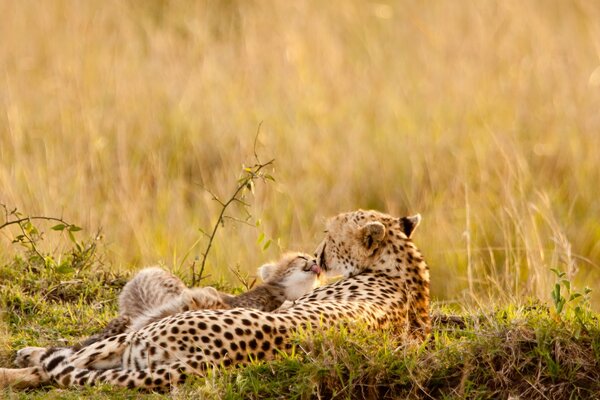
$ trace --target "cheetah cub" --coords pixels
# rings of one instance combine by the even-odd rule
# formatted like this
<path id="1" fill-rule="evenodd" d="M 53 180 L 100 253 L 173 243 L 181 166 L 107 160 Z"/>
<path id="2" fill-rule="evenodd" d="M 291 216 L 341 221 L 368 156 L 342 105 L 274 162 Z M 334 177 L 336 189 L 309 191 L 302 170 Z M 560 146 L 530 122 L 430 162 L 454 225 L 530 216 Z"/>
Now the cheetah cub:
<path id="1" fill-rule="evenodd" d="M 263 265 L 257 271 L 263 283 L 242 294 L 235 296 L 219 292 L 211 287 L 203 287 L 187 288 L 181 280 L 169 272 L 157 267 L 145 268 L 126 284 L 119 297 L 119 307 L 120 315 L 109 323 L 105 330 L 83 342 L 81 346 L 86 346 L 96 341 L 125 332 L 135 331 L 149 324 L 174 314 L 191 310 L 206 309 L 223 309 L 239 307 L 258 309 L 264 311 L 271 311 L 282 305 L 286 300 L 293 301 L 320 285 L 322 276 L 321 270 L 313 257 L 302 253 L 286 253 L 279 261 Z"/>
<path id="2" fill-rule="evenodd" d="M 258 273 L 263 283 L 242 294 L 235 296 L 219 292 L 211 287 L 203 287 L 184 289 L 179 295 L 165 302 L 164 299 L 159 307 L 149 304 L 145 311 L 131 320 L 129 331 L 135 331 L 149 324 L 174 314 L 192 310 L 205 309 L 224 309 L 241 307 L 257 309 L 263 311 L 272 311 L 278 308 L 286 301 L 293 301 L 312 290 L 320 285 L 322 276 L 320 268 L 313 257 L 302 253 L 287 253 L 277 262 L 263 265 L 258 269 Z M 128 294 L 127 285 L 123 290 L 121 305 L 122 309 L 131 315 L 131 311 L 128 307 L 129 300 L 134 302 L 137 311 L 140 299 L 136 299 L 137 293 Z M 131 283 L 135 285 L 135 278 Z M 126 301 L 122 298 L 128 297 Z"/>

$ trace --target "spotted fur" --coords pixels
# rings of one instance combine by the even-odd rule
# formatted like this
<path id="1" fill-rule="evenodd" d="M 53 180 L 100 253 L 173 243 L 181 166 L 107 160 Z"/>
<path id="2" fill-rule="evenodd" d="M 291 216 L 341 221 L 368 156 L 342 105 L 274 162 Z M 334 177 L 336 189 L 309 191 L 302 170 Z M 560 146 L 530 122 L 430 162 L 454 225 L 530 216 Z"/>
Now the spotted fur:
<path id="1" fill-rule="evenodd" d="M 415 339 L 423 339 L 430 331 L 429 306 L 429 276 L 428 267 L 410 237 L 420 218 L 399 219 L 378 212 L 361 210 L 339 215 L 329 221 L 325 239 L 319 246 L 316 254 L 320 267 L 332 274 L 343 274 L 343 279 L 321 287 L 298 299 L 292 307 L 279 312 L 266 312 L 241 308 L 222 310 L 192 311 L 175 315 L 151 324 L 137 331 L 112 337 L 93 344 L 76 352 L 68 349 L 46 355 L 41 366 L 14 370 L 0 370 L 0 385 L 15 384 L 19 381 L 21 386 L 33 386 L 43 381 L 66 387 L 104 382 L 120 386 L 150 388 L 162 387 L 179 383 L 189 374 L 200 374 L 209 365 L 228 365 L 246 362 L 250 359 L 269 359 L 279 352 L 289 349 L 289 333 L 301 326 L 326 327 L 345 322 L 360 321 L 375 329 L 391 325 Z"/>
<path id="2" fill-rule="evenodd" d="M 101 333 L 95 335 L 72 347 L 75 351 L 101 340 L 120 334 L 138 330 L 152 323 L 175 314 L 192 310 L 211 309 L 226 309 L 240 307 L 250 308 L 266 311 L 272 311 L 279 307 L 286 301 L 293 301 L 320 285 L 322 275 L 314 257 L 303 253 L 289 252 L 276 262 L 265 264 L 257 270 L 263 282 L 246 292 L 236 296 L 222 293 L 211 287 L 197 287 L 188 289 L 181 280 L 169 272 L 157 267 L 145 268 L 126 284 L 119 298 L 120 315 L 112 320 Z M 18 367 L 30 367 L 38 365 L 42 356 L 49 351 L 57 351 L 61 348 L 28 347 L 18 351 L 14 363 Z"/>

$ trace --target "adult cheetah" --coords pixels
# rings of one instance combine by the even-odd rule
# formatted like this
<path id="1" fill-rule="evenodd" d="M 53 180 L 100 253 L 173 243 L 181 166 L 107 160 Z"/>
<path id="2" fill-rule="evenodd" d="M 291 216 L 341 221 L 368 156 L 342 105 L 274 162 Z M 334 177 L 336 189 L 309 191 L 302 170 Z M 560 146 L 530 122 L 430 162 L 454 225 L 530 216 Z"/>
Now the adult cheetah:
<path id="1" fill-rule="evenodd" d="M 138 331 L 120 335 L 95 343 L 77 352 L 63 350 L 47 354 L 39 367 L 0 370 L 0 385 L 19 384 L 23 386 L 33 386 L 43 382 L 50 382 L 65 387 L 103 382 L 120 386 L 150 388 L 168 386 L 183 381 L 188 374 L 201 374 L 206 365 L 242 363 L 250 359 L 268 359 L 289 347 L 288 338 L 290 332 L 300 326 L 333 326 L 341 322 L 361 321 L 373 329 L 393 325 L 413 337 L 421 339 L 430 332 L 429 301 L 429 276 L 428 267 L 410 237 L 420 220 L 420 216 L 397 218 L 374 211 L 360 210 L 338 215 L 328 222 L 326 237 L 319 246 L 316 254 L 320 267 L 332 274 L 343 273 L 344 279 L 321 287 L 297 300 L 294 306 L 279 312 L 265 312 L 247 309 L 213 310 L 192 311 L 172 316 L 149 325 Z"/>

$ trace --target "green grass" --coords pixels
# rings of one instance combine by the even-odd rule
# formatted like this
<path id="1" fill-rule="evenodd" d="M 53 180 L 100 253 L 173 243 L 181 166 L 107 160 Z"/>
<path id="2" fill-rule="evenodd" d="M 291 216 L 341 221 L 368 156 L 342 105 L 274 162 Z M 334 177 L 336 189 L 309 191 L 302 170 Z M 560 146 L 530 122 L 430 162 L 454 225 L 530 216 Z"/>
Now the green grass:
<path id="1" fill-rule="evenodd" d="M 332 398 L 346 399 L 385 398 L 493 399 L 514 396 L 525 398 L 580 399 L 597 398 L 600 390 L 600 317 L 580 299 L 567 303 L 559 314 L 554 305 L 533 301 L 478 310 L 463 310 L 457 313 L 434 304 L 434 327 L 429 341 L 423 344 L 409 343 L 392 330 L 372 331 L 357 325 L 333 329 L 298 332 L 293 339 L 294 351 L 271 362 L 228 369 L 217 368 L 204 377 L 194 377 L 185 384 L 165 394 L 174 399 L 210 398 L 241 399 L 277 398 L 285 399 Z M 74 342 L 101 329 L 116 313 L 116 297 L 129 276 L 113 273 L 94 256 L 87 259 L 80 271 L 65 272 L 47 267 L 52 257 L 41 260 L 35 253 L 25 253 L 25 259 L 16 258 L 0 267 L 0 303 L 3 313 L 1 322 L 0 365 L 9 367 L 15 351 L 27 345 L 46 346 Z M 68 390 L 52 388 L 42 388 L 25 392 L 6 390 L 0 393 L 9 399 L 75 399 L 83 397 L 98 399 L 161 398 L 159 394 L 101 386 Z M 72 253 L 64 257 L 65 264 L 75 257 Z"/>

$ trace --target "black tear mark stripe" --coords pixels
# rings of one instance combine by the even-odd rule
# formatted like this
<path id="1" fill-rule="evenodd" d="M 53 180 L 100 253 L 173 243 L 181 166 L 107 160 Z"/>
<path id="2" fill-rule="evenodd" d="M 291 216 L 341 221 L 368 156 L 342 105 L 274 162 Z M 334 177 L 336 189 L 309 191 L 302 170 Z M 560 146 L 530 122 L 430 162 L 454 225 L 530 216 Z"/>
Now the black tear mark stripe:
<path id="1" fill-rule="evenodd" d="M 327 266 L 325 262 L 325 253 L 326 245 L 324 245 L 319 256 L 319 266 L 323 268 L 326 272 L 328 270 Z"/>

